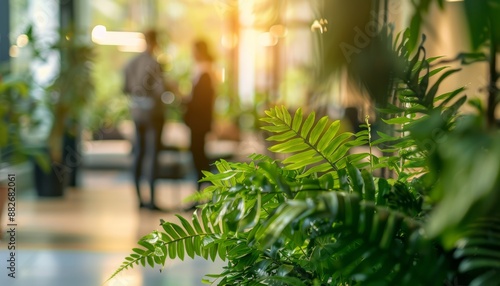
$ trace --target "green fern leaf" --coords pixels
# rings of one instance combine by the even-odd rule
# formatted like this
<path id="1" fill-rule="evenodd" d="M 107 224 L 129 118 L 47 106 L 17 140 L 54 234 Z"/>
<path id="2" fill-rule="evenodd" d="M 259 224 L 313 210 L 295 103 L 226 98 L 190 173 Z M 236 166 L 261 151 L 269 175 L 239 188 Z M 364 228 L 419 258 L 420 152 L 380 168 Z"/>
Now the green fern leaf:
<path id="1" fill-rule="evenodd" d="M 204 247 L 203 249 L 202 247 L 201 253 L 201 257 L 202 257 L 206 260 L 208 260 L 209 256 L 209 248 Z"/>
<path id="2" fill-rule="evenodd" d="M 353 189 L 353 191 L 357 193 L 361 196 L 362 196 L 363 192 L 363 188 L 364 184 L 363 179 L 361 175 L 361 173 L 357 168 L 350 164 L 347 164 L 347 170 L 349 174 L 349 176 L 351 180 L 351 185 Z"/>
<path id="3" fill-rule="evenodd" d="M 276 133 L 284 132 L 289 130 L 289 127 L 286 125 L 265 125 L 267 126 L 262 126 L 261 129 L 271 132 Z"/>
<path id="4" fill-rule="evenodd" d="M 175 224 L 170 224 L 175 231 L 178 235 L 179 237 L 183 238 L 188 236 L 186 232 L 179 226 Z"/>
<path id="5" fill-rule="evenodd" d="M 222 231 L 221 227 L 219 223 L 213 223 L 212 225 L 212 229 L 214 233 L 218 234 L 222 233 Z"/>
<path id="6" fill-rule="evenodd" d="M 432 105 L 435 101 L 435 97 L 437 93 L 439 87 L 442 81 L 449 76 L 461 70 L 462 69 L 451 69 L 453 70 L 449 70 L 442 74 L 439 78 L 433 85 L 426 95 L 424 99 L 424 106 L 428 107 L 432 107 Z"/>
<path id="7" fill-rule="evenodd" d="M 350 148 L 351 147 L 346 144 L 343 144 L 331 155 L 327 158 L 330 163 L 334 165 L 336 170 L 340 168 L 340 166 L 336 166 L 337 165 L 336 163 L 343 158 L 349 152 Z"/>
<path id="8" fill-rule="evenodd" d="M 472 273 L 474 278 L 470 285 L 489 285 L 488 281 L 493 281 L 493 278 L 499 277 L 500 269 L 500 245 L 499 241 L 500 235 L 500 219 L 497 214 L 489 217 L 479 218 L 470 223 L 465 226 L 465 230 L 461 236 L 461 240 L 457 242 L 457 246 L 453 253 L 453 255 L 460 263 L 458 268 L 459 272 L 467 275 Z"/>
<path id="9" fill-rule="evenodd" d="M 151 233 L 143 238 L 138 242 L 138 244 L 146 248 L 150 251 L 154 251 L 154 245 L 151 243 L 156 243 L 157 239 L 156 239 L 157 237 L 155 233 Z M 151 241 L 151 236 L 152 238 L 154 234 L 154 238 L 155 236 L 154 242 L 148 242 Z"/>
<path id="10" fill-rule="evenodd" d="M 177 244 L 173 243 L 167 248 L 168 250 L 168 254 L 170 259 L 175 259 L 177 256 L 176 249 L 176 245 Z"/>
<path id="11" fill-rule="evenodd" d="M 340 121 L 334 121 L 328 125 L 329 120 L 327 116 L 323 117 L 314 123 L 315 116 L 314 112 L 310 114 L 300 127 L 302 112 L 298 110 L 294 116 L 293 122 L 296 126 L 289 126 L 282 118 L 286 117 L 287 109 L 280 109 L 278 113 L 275 108 L 266 113 L 269 117 L 265 121 L 276 126 L 285 126 L 289 129 L 274 133 L 280 133 L 269 137 L 268 140 L 281 142 L 270 147 L 269 150 L 276 153 L 291 154 L 283 162 L 288 170 L 298 170 L 306 168 L 301 176 L 305 174 L 309 175 L 313 173 L 310 169 L 314 167 L 313 172 L 325 172 L 333 170 L 337 170 L 335 163 L 346 155 L 351 147 L 366 144 L 368 137 L 367 132 L 359 134 L 357 139 L 346 144 L 346 141 L 350 139 L 353 135 L 352 133 L 344 133 L 337 135 L 340 125 Z M 330 164 L 328 169 L 325 161 Z M 300 135 L 295 131 L 300 129 Z"/>
<path id="12" fill-rule="evenodd" d="M 209 221 L 208 216 L 209 218 L 208 210 L 207 208 L 203 208 L 202 211 L 201 216 L 203 225 L 205 232 L 210 233 L 213 231 L 209 225 L 210 224 Z"/>
<path id="13" fill-rule="evenodd" d="M 370 201 L 375 201 L 375 195 L 376 189 L 372 174 L 370 173 L 366 170 L 361 170 L 361 175 L 363 179 L 364 187 L 364 199 Z"/>
<path id="14" fill-rule="evenodd" d="M 242 220 L 240 220 L 238 227 L 238 231 L 245 231 L 246 229 L 254 227 L 258 222 L 260 218 L 261 207 L 262 205 L 261 195 L 262 194 L 258 193 L 255 202 L 251 202 L 250 205 L 254 205 L 250 208 L 250 211 L 244 216 Z"/>
<path id="15" fill-rule="evenodd" d="M 299 170 L 307 166 L 313 165 L 314 164 L 319 163 L 325 159 L 319 156 L 315 156 L 308 159 L 307 160 L 294 162 L 294 163 L 287 166 L 287 169 L 292 170 Z"/>
<path id="16" fill-rule="evenodd" d="M 192 218 L 192 222 L 195 230 L 197 234 L 199 234 L 203 233 L 203 230 L 199 222 L 197 211 L 199 210 L 197 210 L 193 213 Z"/>
<path id="17" fill-rule="evenodd" d="M 430 77 L 431 77 L 436 74 L 448 68 L 450 68 L 450 66 L 445 66 L 441 67 L 431 70 L 427 75 Z"/>
<path id="18" fill-rule="evenodd" d="M 309 169 L 304 173 L 303 174 L 298 176 L 299 178 L 306 177 L 310 176 L 310 175 L 318 173 L 325 173 L 331 171 L 332 171 L 332 165 L 328 162 L 327 162 L 317 165 L 314 166 Z"/>
<path id="19" fill-rule="evenodd" d="M 300 138 L 294 138 L 294 139 L 278 144 L 275 145 L 270 147 L 269 150 L 276 153 L 291 153 L 303 151 L 310 148 L 309 145 L 305 144 L 304 139 Z"/>
<path id="20" fill-rule="evenodd" d="M 218 257 L 222 259 L 222 260 L 226 260 L 227 251 L 225 241 L 221 241 L 218 245 L 217 252 L 218 250 Z"/>
<path id="21" fill-rule="evenodd" d="M 325 147 L 324 154 L 330 162 L 335 163 L 338 159 L 336 158 L 340 158 L 346 153 L 340 155 L 336 152 L 343 143 L 353 135 L 352 133 L 344 133 L 331 140 L 329 144 L 326 148 Z"/>
<path id="22" fill-rule="evenodd" d="M 169 222 L 166 222 L 162 224 L 162 226 L 166 233 L 172 237 L 174 241 L 175 240 L 178 240 L 180 237 L 178 233 L 177 233 L 173 227 L 173 224 Z"/>
<path id="23" fill-rule="evenodd" d="M 193 239 L 193 245 L 194 251 L 197 256 L 201 256 L 202 242 L 202 238 L 199 236 L 195 236 Z"/>
<path id="24" fill-rule="evenodd" d="M 175 245 L 176 245 L 177 256 L 180 260 L 184 260 L 185 255 L 184 246 L 183 240 L 178 240 L 180 241 L 177 241 Z M 175 247 L 170 247 L 173 248 Z"/>
<path id="25" fill-rule="evenodd" d="M 265 139 L 268 141 L 280 141 L 280 142 L 292 139 L 293 138 L 297 135 L 297 132 L 294 130 L 290 130 L 281 134 L 271 136 Z"/>
<path id="26" fill-rule="evenodd" d="M 290 126 L 292 123 L 292 119 L 290 114 L 284 105 L 281 106 L 282 118 L 285 123 L 286 124 Z"/>
<path id="27" fill-rule="evenodd" d="M 329 120 L 330 119 L 326 116 L 324 116 L 316 123 L 309 136 L 309 140 L 310 144 L 314 146 L 317 142 L 320 136 L 322 135 L 325 128 Z"/>
<path id="28" fill-rule="evenodd" d="M 218 248 L 219 244 L 214 244 L 210 249 L 210 254 L 209 254 L 212 261 L 216 261 L 215 260 L 217 257 L 218 252 Z"/>
<path id="29" fill-rule="evenodd" d="M 303 117 L 302 113 L 302 109 L 300 108 L 295 112 L 294 117 L 292 123 L 292 129 L 297 135 L 299 132 L 300 128 L 302 124 Z"/>
<path id="30" fill-rule="evenodd" d="M 237 175 L 237 173 L 236 172 L 226 171 L 228 172 L 223 172 L 215 174 L 212 174 L 204 177 L 201 181 L 205 182 L 220 181 L 226 181 L 231 179 Z"/>
<path id="31" fill-rule="evenodd" d="M 152 268 L 154 268 L 155 264 L 154 259 L 152 256 L 147 256 L 146 259 L 148 265 Z"/>
<path id="32" fill-rule="evenodd" d="M 394 117 L 396 118 L 388 119 L 381 119 L 387 124 L 406 124 L 412 122 L 413 122 L 413 120 L 412 118 L 404 117 Z"/>
<path id="33" fill-rule="evenodd" d="M 314 150 L 310 150 L 302 153 L 298 153 L 289 157 L 284 160 L 283 159 L 283 163 L 288 164 L 287 169 L 296 170 L 306 166 L 314 164 L 324 160 L 324 157 L 314 156 L 318 153 Z"/>
<path id="34" fill-rule="evenodd" d="M 340 120 L 339 122 L 338 120 L 331 123 L 327 130 L 322 136 L 317 145 L 317 148 L 320 152 L 324 150 L 334 138 L 340 128 Z"/>
<path id="35" fill-rule="evenodd" d="M 285 107 L 283 106 L 275 106 L 274 109 L 274 113 L 275 117 L 281 120 L 282 121 L 284 121 L 284 117 L 283 112 L 284 110 L 287 114 L 287 110 L 283 108 Z"/>
<path id="36" fill-rule="evenodd" d="M 302 126 L 300 136 L 303 138 L 307 138 L 311 129 L 314 124 L 315 120 L 315 112 L 313 112 L 309 114 L 304 123 Z"/>
<path id="37" fill-rule="evenodd" d="M 465 91 L 465 87 L 461 87 L 457 89 L 456 89 L 453 91 L 446 93 L 440 95 L 435 97 L 435 101 L 439 101 L 443 100 L 443 102 L 438 106 L 442 107 L 448 102 L 454 98 L 457 95 Z"/>
<path id="38" fill-rule="evenodd" d="M 278 209 L 275 215 L 268 219 L 263 227 L 259 229 L 255 235 L 255 237 L 259 242 L 262 248 L 267 248 L 271 246 L 276 240 L 279 236 L 285 227 L 287 227 L 291 222 L 308 209 L 308 205 L 304 202 L 298 201 L 289 201 Z"/>
<path id="39" fill-rule="evenodd" d="M 166 262 L 167 256 L 168 258 L 168 253 L 167 244 L 163 244 L 162 243 L 161 248 L 163 255 L 158 258 L 160 258 L 160 262 L 159 264 L 164 266 Z"/>
<path id="40" fill-rule="evenodd" d="M 159 265 L 163 265 L 165 264 L 161 262 L 163 261 L 161 257 L 157 256 L 153 256 L 154 264 Z"/>
<path id="41" fill-rule="evenodd" d="M 131 250 L 139 255 L 143 255 L 145 252 L 145 250 L 138 248 L 134 248 Z"/>

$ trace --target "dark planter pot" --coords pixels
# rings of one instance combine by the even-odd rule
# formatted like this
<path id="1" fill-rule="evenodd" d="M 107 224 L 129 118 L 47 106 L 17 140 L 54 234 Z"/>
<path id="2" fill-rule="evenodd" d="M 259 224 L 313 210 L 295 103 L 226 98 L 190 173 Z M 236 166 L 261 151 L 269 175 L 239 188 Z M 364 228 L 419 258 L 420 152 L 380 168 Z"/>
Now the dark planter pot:
<path id="1" fill-rule="evenodd" d="M 36 160 L 32 160 L 33 164 L 34 186 L 38 196 L 41 197 L 61 197 L 64 195 L 64 191 L 67 185 L 67 170 L 65 171 L 63 166 L 60 167 L 60 164 L 50 162 L 50 168 L 46 169 L 41 166 Z M 46 156 L 47 159 L 50 156 Z"/>
<path id="2" fill-rule="evenodd" d="M 34 183 L 38 196 L 43 197 L 61 197 L 64 195 L 64 191 L 66 184 L 63 174 L 59 172 L 51 166 L 50 170 L 44 170 L 39 164 L 35 163 L 33 173 L 34 171 Z"/>

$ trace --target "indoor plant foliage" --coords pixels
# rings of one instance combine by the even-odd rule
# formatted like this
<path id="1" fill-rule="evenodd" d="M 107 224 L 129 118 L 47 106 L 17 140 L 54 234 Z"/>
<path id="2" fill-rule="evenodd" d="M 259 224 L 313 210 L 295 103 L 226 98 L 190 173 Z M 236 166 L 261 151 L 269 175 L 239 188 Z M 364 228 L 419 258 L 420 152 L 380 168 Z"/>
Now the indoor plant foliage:
<path id="1" fill-rule="evenodd" d="M 485 124 L 483 108 L 478 108 L 477 114 L 460 114 L 457 109 L 467 101 L 462 88 L 442 94 L 437 94 L 441 82 L 458 70 L 432 67 L 437 58 L 427 59 L 424 46 L 420 45 L 415 53 L 411 53 L 408 30 L 392 49 L 396 65 L 393 69 L 392 88 L 381 111 L 386 114 L 385 124 L 397 126 L 392 134 L 379 133 L 379 139 L 372 141 L 369 123 L 358 134 L 338 133 L 341 123 L 322 116 L 317 121 L 314 111 L 306 115 L 300 108 L 292 114 L 284 107 L 275 107 L 266 111 L 263 128 L 269 135 L 268 140 L 277 143 L 268 150 L 285 155 L 283 161 L 255 153 L 249 163 L 218 161 L 216 173 L 205 172 L 204 181 L 212 183 L 202 194 L 210 200 L 198 208 L 190 221 L 178 215 L 180 223 L 161 221 L 161 230 L 154 231 L 139 241 L 140 248 L 135 248 L 114 275 L 136 265 L 164 265 L 167 259 L 200 256 L 212 260 L 218 257 L 228 262 L 221 274 L 208 276 L 220 285 L 438 285 L 457 282 L 466 285 L 487 285 L 500 280 L 500 262 L 499 258 L 500 216 L 495 206 L 499 202 L 500 174 L 500 138 L 497 130 Z M 362 145 L 368 146 L 366 153 L 352 153 L 350 148 Z M 378 177 L 381 169 L 392 169 L 392 177 Z M 370 150 L 380 147 L 386 155 L 377 158 Z M 431 85 L 430 77 L 437 77 Z"/>
<path id="2" fill-rule="evenodd" d="M 207 174 L 206 180 L 214 184 L 207 189 L 215 199 L 199 209 L 201 217 L 195 212 L 190 223 L 179 215 L 181 224 L 162 222 L 163 231 L 156 231 L 143 238 L 139 243 L 144 249 L 136 248 L 118 271 L 140 264 L 164 264 L 166 259 L 199 256 L 213 259 L 217 256 L 228 261 L 228 267 L 218 276 L 220 285 L 323 285 L 350 282 L 353 274 L 365 272 L 375 274 L 375 268 L 383 268 L 383 261 L 401 261 L 400 268 L 412 266 L 414 253 L 425 244 L 418 233 L 421 226 L 418 217 L 421 211 L 419 201 L 404 183 L 393 186 L 385 179 L 374 180 L 369 171 L 360 171 L 343 156 L 349 147 L 363 142 L 362 136 L 348 144 L 344 144 L 353 134 L 341 134 L 325 145 L 323 138 L 332 138 L 339 126 L 338 120 L 330 124 L 328 130 L 319 140 L 328 118 L 324 117 L 313 128 L 314 115 L 310 115 L 300 125 L 300 110 L 294 115 L 295 130 L 290 116 L 285 109 L 277 108 L 269 112 L 270 116 L 267 120 L 275 123 L 266 129 L 280 132 L 273 140 L 281 140 L 293 133 L 304 134 L 296 140 L 280 143 L 272 149 L 278 152 L 299 152 L 282 163 L 262 155 L 253 155 L 251 163 L 232 163 L 221 161 L 217 164 L 218 174 Z M 391 201 L 383 194 L 406 197 L 412 203 L 413 209 L 407 209 L 413 216 L 389 208 Z M 385 268 L 386 274 L 378 270 L 380 280 L 397 268 L 394 264 Z M 423 266 L 420 271 L 425 274 L 429 261 L 421 261 Z M 306 162 L 317 153 L 312 166 Z M 432 255 L 424 255 L 425 260 L 435 261 Z M 434 254 L 431 247 L 429 253 Z"/>
<path id="3" fill-rule="evenodd" d="M 339 133 L 340 123 L 299 109 L 292 113 L 284 107 L 271 107 L 261 120 L 269 141 L 275 143 L 268 150 L 281 156 L 252 155 L 249 162 L 216 162 L 216 173 L 205 172 L 204 181 L 211 183 L 201 195 L 209 200 L 198 208 L 190 220 L 178 215 L 179 223 L 161 221 L 161 228 L 143 237 L 113 276 L 136 265 L 163 266 L 168 259 L 199 256 L 212 260 L 219 258 L 228 263 L 221 273 L 207 276 L 220 285 L 496 285 L 500 279 L 500 213 L 497 206 L 500 201 L 500 137 L 497 120 L 492 112 L 500 101 L 496 81 L 498 73 L 494 59 L 498 45 L 496 31 L 485 28 L 494 17 L 486 17 L 477 26 L 483 36 L 474 43 L 475 48 L 489 46 L 489 54 L 478 53 L 458 55 L 463 62 L 489 60 L 490 72 L 489 95 L 485 106 L 476 100 L 467 100 L 463 86 L 440 94 L 441 83 L 459 70 L 437 65 L 441 58 L 427 58 L 424 46 L 425 36 L 418 45 L 419 13 L 424 13 L 432 0 L 414 1 L 418 12 L 410 28 L 393 40 L 391 30 L 385 25 L 369 48 L 372 54 L 380 55 L 379 49 L 384 50 L 384 69 L 387 73 L 383 84 L 366 82 L 363 74 L 358 75 L 382 117 L 375 141 L 371 139 L 371 126 L 367 123 L 359 134 Z M 477 108 L 475 113 L 463 114 L 458 110 L 467 103 Z M 484 7 L 494 1 L 465 1 L 469 4 Z M 366 153 L 353 153 L 353 147 L 365 146 Z M 371 152 L 375 148 L 381 149 L 383 156 L 376 156 Z M 498 8 L 488 10 L 494 15 Z"/>
<path id="4" fill-rule="evenodd" d="M 30 95 L 32 79 L 28 76 L 9 73 L 0 75 L 0 171 L 23 163 L 32 157 L 39 165 L 49 168 L 48 163 L 44 155 L 35 148 L 26 144 L 26 136 L 30 129 L 35 127 L 39 123 L 35 120 L 34 112 L 38 107 L 37 103 L 30 98 Z"/>
<path id="5" fill-rule="evenodd" d="M 61 35 L 62 40 L 53 48 L 60 51 L 61 57 L 61 68 L 57 76 L 52 83 L 47 88 L 47 92 L 49 96 L 48 105 L 49 109 L 54 116 L 47 142 L 50 149 L 50 157 L 55 162 L 63 162 L 63 139 L 65 135 L 73 136 L 77 136 L 80 128 L 79 124 L 83 112 L 93 93 L 93 84 L 91 78 L 91 70 L 92 66 L 93 50 L 90 46 L 79 43 L 74 39 L 72 34 L 63 35 Z"/>
<path id="6" fill-rule="evenodd" d="M 93 53 L 93 47 L 79 39 L 72 28 L 57 31 L 54 38 L 45 39 L 35 32 L 31 25 L 27 30 L 26 34 L 29 40 L 29 47 L 34 61 L 41 63 L 48 61 L 56 55 L 58 65 L 57 69 L 47 78 L 34 84 L 38 85 L 32 94 L 39 108 L 33 117 L 38 122 L 33 130 L 38 140 L 33 140 L 29 143 L 47 158 L 48 164 L 42 165 L 34 163 L 34 180 L 37 191 L 40 196 L 61 196 L 67 185 L 76 186 L 77 171 L 80 164 L 81 156 L 78 144 L 82 127 L 82 117 L 89 101 L 93 94 L 94 88 L 91 76 Z"/>
<path id="7" fill-rule="evenodd" d="M 24 78 L 8 75 L 0 80 L 0 163 L 11 165 L 19 163 L 25 160 L 29 150 L 23 144 L 23 129 L 28 128 L 27 124 L 30 120 L 30 116 L 35 106 L 29 100 L 29 82 Z"/>
<path id="8" fill-rule="evenodd" d="M 58 164 L 64 164 L 63 143 L 65 136 L 77 136 L 79 132 L 81 118 L 86 107 L 92 96 L 94 87 L 91 76 L 93 56 L 93 48 L 89 45 L 78 40 L 72 29 L 58 31 L 58 38 L 52 43 L 46 43 L 33 32 L 33 27 L 29 26 L 26 33 L 29 39 L 29 47 L 31 48 L 34 59 L 43 62 L 51 55 L 55 53 L 59 55 L 59 69 L 50 81 L 42 86 L 44 95 L 38 99 L 51 116 L 50 121 L 43 123 L 50 125 L 47 129 L 49 130 L 43 148 L 48 148 L 48 155 L 51 161 Z"/>

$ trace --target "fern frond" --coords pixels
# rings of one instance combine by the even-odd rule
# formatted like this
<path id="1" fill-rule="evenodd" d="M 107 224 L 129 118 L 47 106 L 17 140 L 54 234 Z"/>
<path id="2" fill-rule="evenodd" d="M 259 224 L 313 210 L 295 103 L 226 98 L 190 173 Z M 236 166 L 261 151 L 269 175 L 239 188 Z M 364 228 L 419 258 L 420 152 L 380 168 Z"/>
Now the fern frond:
<path id="1" fill-rule="evenodd" d="M 411 282 L 419 281 L 423 285 L 442 285 L 445 277 L 441 274 L 446 266 L 440 254 L 422 234 L 422 225 L 411 217 L 395 210 L 377 206 L 372 202 L 364 200 L 358 193 L 333 192 L 326 192 L 317 197 L 314 201 L 300 200 L 288 201 L 283 205 L 264 223 L 264 227 L 256 233 L 255 238 L 263 249 L 270 248 L 285 232 L 293 236 L 294 231 L 290 228 L 294 225 L 300 225 L 299 229 L 310 229 L 310 231 L 302 231 L 304 244 L 308 242 L 307 248 L 303 248 L 307 256 L 312 255 L 311 264 L 304 267 L 315 273 L 329 273 L 334 281 L 347 277 L 361 283 L 381 283 L 385 285 L 407 285 Z M 321 262 L 314 259 L 316 251 L 328 251 L 330 256 L 319 255 L 323 261 L 328 256 L 328 261 Z M 309 224 L 323 220 L 327 223 L 322 226 Z M 438 269 L 436 273 L 429 273 L 428 268 Z M 371 184 L 369 197 L 374 197 Z M 329 277 L 324 277 L 320 280 L 327 281 Z"/>
<path id="2" fill-rule="evenodd" d="M 275 107 L 266 111 L 267 117 L 260 119 L 270 125 L 263 126 L 262 129 L 272 133 L 266 140 L 278 142 L 269 148 L 270 151 L 289 155 L 283 162 L 287 169 L 295 170 L 306 169 L 302 176 L 307 176 L 313 173 L 318 173 L 330 171 L 338 169 L 337 162 L 343 158 L 353 146 L 358 146 L 366 143 L 367 138 L 364 133 L 359 134 L 358 140 L 352 140 L 355 135 L 349 132 L 338 134 L 340 127 L 340 121 L 335 121 L 331 122 L 327 116 L 322 117 L 317 121 L 315 121 L 316 116 L 314 112 L 310 113 L 304 120 L 302 110 L 299 108 L 294 114 L 293 119 L 288 111 L 283 107 Z"/>
<path id="3" fill-rule="evenodd" d="M 500 217 L 496 216 L 477 219 L 474 223 L 470 223 L 461 239 L 457 242 L 457 246 L 453 253 L 453 257 L 459 261 L 458 269 L 460 280 L 465 280 L 470 274 L 473 279 L 467 282 L 471 285 L 493 285 L 499 281 L 500 277 Z"/>
<path id="4" fill-rule="evenodd" d="M 464 88 L 459 88 L 453 91 L 439 95 L 438 91 L 443 81 L 460 70 L 446 67 L 431 68 L 430 64 L 437 58 L 426 59 L 426 50 L 423 45 L 425 37 L 412 57 L 408 51 L 408 41 L 402 40 L 397 46 L 397 52 L 404 68 L 402 73 L 398 74 L 394 86 L 395 91 L 393 100 L 393 104 L 389 104 L 383 109 L 378 110 L 387 117 L 382 121 L 390 126 L 391 130 L 386 134 L 378 132 L 380 138 L 372 144 L 377 145 L 382 152 L 391 153 L 399 153 L 401 159 L 398 165 L 394 167 L 402 172 L 410 173 L 414 176 L 419 175 L 428 171 L 425 164 L 407 164 L 407 162 L 422 159 L 426 159 L 430 152 L 412 140 L 413 136 L 414 126 L 425 120 L 426 116 L 437 112 L 441 114 L 440 118 L 442 125 L 448 127 L 455 120 L 458 108 L 466 102 L 465 96 L 455 101 L 458 95 L 463 93 Z M 430 85 L 432 77 L 438 78 Z"/>
<path id="5" fill-rule="evenodd" d="M 133 253 L 126 257 L 122 264 L 110 277 L 107 281 L 112 279 L 124 270 L 131 269 L 137 265 L 154 267 L 156 265 L 164 267 L 166 259 L 173 259 L 177 258 L 184 260 L 186 255 L 191 258 L 198 256 L 215 260 L 218 256 L 221 260 L 225 260 L 227 255 L 226 248 L 222 244 L 228 241 L 220 239 L 221 233 L 220 228 L 214 226 L 210 227 L 210 223 L 204 219 L 203 223 L 204 229 L 199 221 L 197 211 L 194 211 L 191 222 L 179 215 L 176 215 L 180 221 L 180 225 L 162 220 L 161 225 L 164 231 L 154 231 L 140 239 L 138 243 L 144 248 L 133 248 Z"/>

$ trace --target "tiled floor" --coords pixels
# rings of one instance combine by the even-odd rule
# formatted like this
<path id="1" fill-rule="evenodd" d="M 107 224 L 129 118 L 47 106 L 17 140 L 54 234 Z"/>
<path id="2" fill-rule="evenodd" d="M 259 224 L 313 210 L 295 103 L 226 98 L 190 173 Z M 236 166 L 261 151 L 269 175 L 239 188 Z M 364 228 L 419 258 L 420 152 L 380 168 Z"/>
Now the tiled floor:
<path id="1" fill-rule="evenodd" d="M 127 172 L 112 170 L 87 171 L 83 172 L 81 187 L 77 189 L 68 189 L 63 198 L 53 199 L 40 199 L 30 190 L 20 190 L 17 198 L 16 273 L 16 278 L 10 278 L 8 268 L 9 251 L 4 231 L 4 239 L 0 244 L 0 285 L 11 286 L 23 285 L 30 286 L 89 286 L 98 285 L 121 286 L 143 286 L 172 285 L 189 286 L 202 285 L 201 280 L 205 274 L 216 273 L 222 268 L 223 262 L 207 262 L 201 259 L 180 261 L 176 260 L 168 263 L 165 270 L 137 268 L 124 272 L 105 284 L 106 279 L 117 269 L 140 237 L 159 227 L 159 219 L 176 220 L 172 214 L 137 209 L 136 198 Z M 162 207 L 179 208 L 183 206 L 182 199 L 194 191 L 194 183 L 187 181 L 160 180 L 158 186 L 158 202 Z M 4 230 L 6 226 L 5 217 L 1 224 Z"/>

